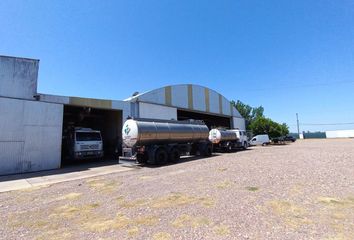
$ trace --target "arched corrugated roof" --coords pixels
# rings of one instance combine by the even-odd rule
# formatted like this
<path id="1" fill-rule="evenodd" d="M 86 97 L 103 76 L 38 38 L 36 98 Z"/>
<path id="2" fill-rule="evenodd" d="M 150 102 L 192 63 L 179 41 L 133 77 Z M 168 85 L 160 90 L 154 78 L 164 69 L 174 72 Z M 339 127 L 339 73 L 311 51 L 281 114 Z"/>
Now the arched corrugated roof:
<path id="1" fill-rule="evenodd" d="M 144 93 L 138 94 L 127 99 L 124 101 L 139 102 L 144 102 L 165 105 L 185 109 L 203 112 L 230 116 L 241 117 L 241 116 L 237 110 L 226 97 L 216 91 L 206 87 L 198 85 L 190 84 L 179 84 L 177 85 L 171 85 L 152 90 Z"/>

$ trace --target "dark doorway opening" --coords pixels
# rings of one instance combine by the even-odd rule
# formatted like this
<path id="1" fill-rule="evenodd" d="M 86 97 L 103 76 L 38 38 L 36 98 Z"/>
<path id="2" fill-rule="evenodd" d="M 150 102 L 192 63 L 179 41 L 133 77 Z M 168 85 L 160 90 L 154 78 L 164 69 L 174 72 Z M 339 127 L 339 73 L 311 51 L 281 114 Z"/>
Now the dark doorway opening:
<path id="1" fill-rule="evenodd" d="M 192 119 L 199 120 L 203 120 L 208 127 L 210 129 L 219 127 L 224 128 L 230 129 L 231 125 L 231 119 L 227 117 L 211 115 L 189 111 L 183 110 L 178 110 L 177 113 L 178 120 L 183 120 Z"/>
<path id="2" fill-rule="evenodd" d="M 69 106 L 64 106 L 63 127 L 62 158 L 62 166 L 68 164 L 84 163 L 104 160 L 108 162 L 118 158 L 121 151 L 121 139 L 122 117 L 122 110 L 110 110 L 87 107 Z M 88 128 L 95 130 L 100 131 L 102 136 L 104 156 L 100 159 L 91 158 L 76 160 L 73 159 L 68 152 L 68 149 L 73 148 L 68 143 L 70 132 L 74 127 Z"/>

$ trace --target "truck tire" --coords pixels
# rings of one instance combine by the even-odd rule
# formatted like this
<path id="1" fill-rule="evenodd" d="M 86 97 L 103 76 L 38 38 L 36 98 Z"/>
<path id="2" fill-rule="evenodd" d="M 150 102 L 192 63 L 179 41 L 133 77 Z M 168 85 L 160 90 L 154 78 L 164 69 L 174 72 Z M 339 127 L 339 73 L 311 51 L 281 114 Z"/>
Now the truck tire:
<path id="1" fill-rule="evenodd" d="M 155 164 L 162 165 L 167 163 L 168 159 L 168 155 L 166 149 L 161 147 L 162 148 L 158 148 L 155 152 Z"/>
<path id="2" fill-rule="evenodd" d="M 140 163 L 144 164 L 147 163 L 148 157 L 149 156 L 145 153 L 146 154 L 137 154 L 137 162 Z"/>
<path id="3" fill-rule="evenodd" d="M 180 153 L 178 149 L 176 148 L 172 148 L 170 152 L 169 153 L 169 162 L 174 163 L 178 163 L 180 159 Z"/>
<path id="4" fill-rule="evenodd" d="M 233 147 L 232 149 L 232 143 L 231 142 L 227 142 L 226 145 L 226 150 L 228 153 L 232 152 Z"/>
<path id="5" fill-rule="evenodd" d="M 208 157 L 212 155 L 212 146 L 213 145 L 209 144 L 208 145 L 207 144 L 202 152 L 202 155 L 206 157 Z"/>
<path id="6" fill-rule="evenodd" d="M 243 145 L 243 149 L 246 150 L 247 150 L 248 146 L 248 143 L 245 141 Z"/>

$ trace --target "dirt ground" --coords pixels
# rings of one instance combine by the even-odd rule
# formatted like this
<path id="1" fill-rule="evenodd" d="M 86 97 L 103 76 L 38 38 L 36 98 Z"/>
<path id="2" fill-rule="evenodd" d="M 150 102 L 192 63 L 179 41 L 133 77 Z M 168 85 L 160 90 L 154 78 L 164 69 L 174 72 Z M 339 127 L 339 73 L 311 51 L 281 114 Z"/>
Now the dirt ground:
<path id="1" fill-rule="evenodd" d="M 170 166 L 138 168 L 132 171 L 73 181 L 42 187 L 4 193 L 0 194 L 0 239 L 150 239 L 154 240 L 177 239 L 354 239 L 354 139 L 328 140 L 324 139 L 299 141 L 283 146 L 254 147 L 246 151 L 220 154 L 206 159 L 194 159 Z"/>

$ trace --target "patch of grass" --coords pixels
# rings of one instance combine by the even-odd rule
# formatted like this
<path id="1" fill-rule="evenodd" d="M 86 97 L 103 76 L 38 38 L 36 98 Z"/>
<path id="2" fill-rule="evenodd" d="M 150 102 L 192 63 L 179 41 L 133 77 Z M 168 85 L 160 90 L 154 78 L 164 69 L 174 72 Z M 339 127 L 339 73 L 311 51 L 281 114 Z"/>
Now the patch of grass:
<path id="1" fill-rule="evenodd" d="M 220 182 L 215 186 L 220 189 L 225 189 L 231 187 L 232 183 L 229 181 L 225 180 L 225 181 Z"/>
<path id="2" fill-rule="evenodd" d="M 223 172 L 227 170 L 229 168 L 219 168 L 217 169 L 219 172 Z"/>
<path id="3" fill-rule="evenodd" d="M 157 217 L 153 216 L 141 216 L 137 218 L 133 221 L 133 222 L 138 225 L 152 226 L 157 224 L 155 223 L 158 223 L 159 219 Z"/>
<path id="4" fill-rule="evenodd" d="M 171 235 L 169 233 L 165 232 L 157 232 L 159 233 L 155 233 L 153 236 L 153 240 L 168 240 L 172 239 Z"/>
<path id="5" fill-rule="evenodd" d="M 198 198 L 198 202 L 203 206 L 207 208 L 210 208 L 215 206 L 215 201 L 212 199 L 208 197 L 200 197 L 202 198 Z"/>
<path id="6" fill-rule="evenodd" d="M 121 207 L 126 208 L 132 208 L 139 207 L 143 206 L 147 204 L 148 200 L 144 199 L 134 199 L 136 200 L 126 201 L 122 200 L 118 200 L 118 203 Z"/>
<path id="7" fill-rule="evenodd" d="M 119 214 L 113 219 L 105 219 L 94 217 L 96 218 L 86 219 L 86 220 L 82 225 L 83 228 L 90 231 L 95 232 L 104 232 L 113 229 L 123 229 L 127 227 L 130 223 L 130 219 L 124 215 Z"/>
<path id="8" fill-rule="evenodd" d="M 152 208 L 166 208 L 175 207 L 192 204 L 196 202 L 197 198 L 196 197 L 180 193 L 172 193 L 170 195 L 152 200 L 150 203 Z"/>
<path id="9" fill-rule="evenodd" d="M 319 197 L 318 200 L 319 202 L 328 206 L 337 207 L 343 206 L 344 207 L 354 207 L 354 199 L 349 197 L 349 198 L 344 199 L 340 199 L 331 197 Z"/>
<path id="10" fill-rule="evenodd" d="M 108 182 L 103 179 L 99 178 L 95 178 L 91 179 L 86 181 L 86 182 L 90 188 L 96 191 L 103 192 L 111 192 L 115 190 L 121 183 L 113 181 L 108 181 Z"/>
<path id="11" fill-rule="evenodd" d="M 188 227 L 194 227 L 194 228 L 198 227 L 207 226 L 211 224 L 211 221 L 208 219 L 204 217 L 193 217 L 189 215 L 185 214 L 184 214 L 176 218 L 172 223 L 171 221 L 171 225 L 177 228 Z"/>
<path id="12" fill-rule="evenodd" d="M 292 227 L 296 228 L 302 225 L 306 224 L 310 224 L 313 222 L 307 218 L 307 213 L 306 209 L 288 201 L 274 200 L 267 203 L 267 205 L 271 208 L 272 212 L 279 216 L 286 224 Z"/>
<path id="13" fill-rule="evenodd" d="M 221 224 L 219 225 L 217 225 L 213 227 L 213 230 L 216 235 L 222 236 L 226 236 L 230 234 L 230 230 L 228 226 Z"/>
<path id="14" fill-rule="evenodd" d="M 139 232 L 139 228 L 135 226 L 132 227 L 127 230 L 128 235 L 132 237 L 137 235 Z"/>
<path id="15" fill-rule="evenodd" d="M 246 186 L 246 190 L 254 192 L 259 190 L 259 188 L 257 187 L 252 186 L 248 186 L 247 188 Z"/>

